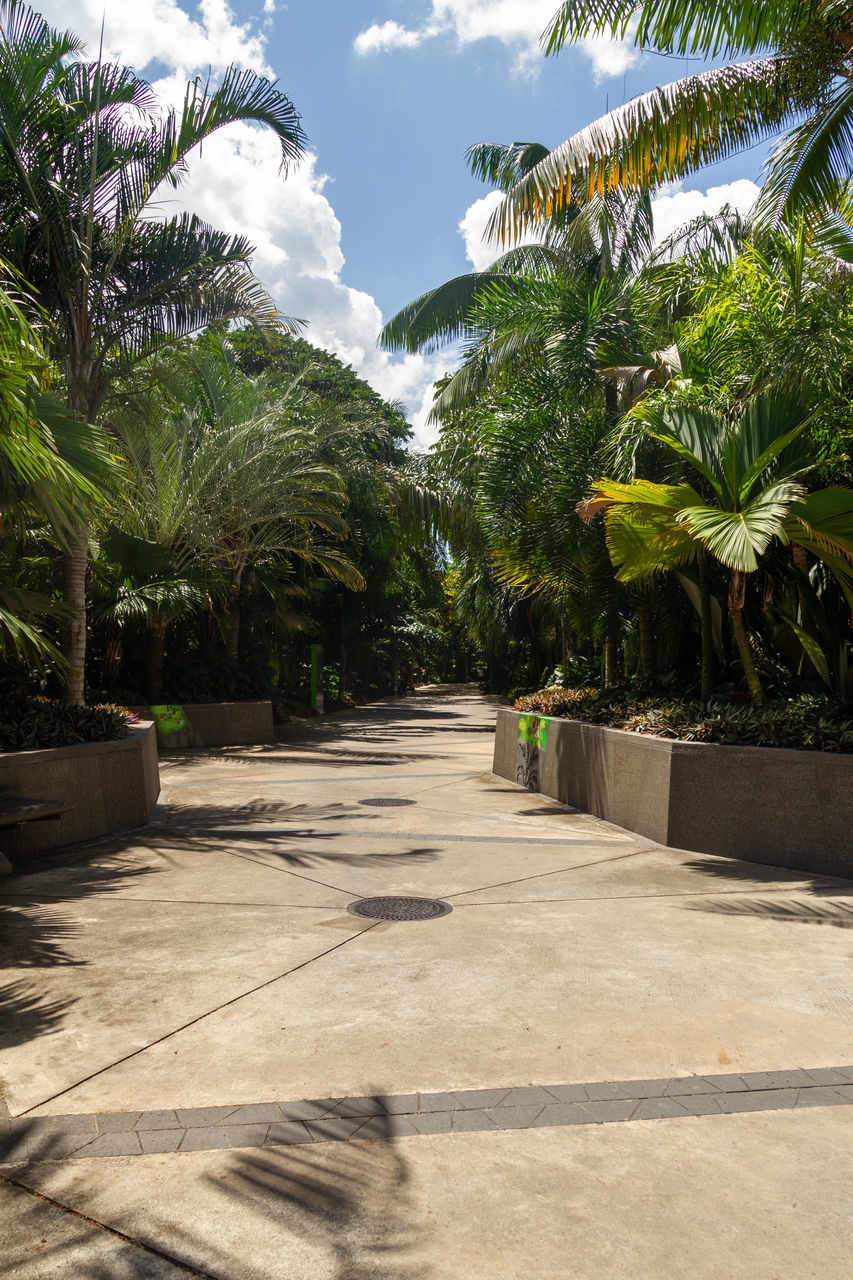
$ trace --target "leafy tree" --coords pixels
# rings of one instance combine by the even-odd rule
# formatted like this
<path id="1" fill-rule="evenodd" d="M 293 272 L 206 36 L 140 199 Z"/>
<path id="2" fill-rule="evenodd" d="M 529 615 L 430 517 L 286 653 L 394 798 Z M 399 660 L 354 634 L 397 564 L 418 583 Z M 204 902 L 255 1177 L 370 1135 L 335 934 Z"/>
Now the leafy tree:
<path id="1" fill-rule="evenodd" d="M 0 270 L 9 280 L 9 288 L 0 287 L 0 555 L 5 562 L 0 597 L 0 658 L 18 657 L 41 666 L 46 658 L 57 660 L 60 655 L 33 619 L 56 612 L 49 597 L 21 586 L 14 564 L 16 553 L 32 530 L 39 527 L 64 546 L 77 522 L 101 502 L 99 485 L 109 480 L 110 468 L 106 439 L 98 428 L 78 422 L 49 391 L 51 370 L 39 335 L 24 309 L 24 300 L 8 265 L 0 262 Z"/>
<path id="2" fill-rule="evenodd" d="M 214 131 L 237 121 L 253 121 L 271 128 L 280 140 L 283 167 L 301 156 L 305 138 L 290 100 L 267 79 L 231 66 L 216 87 L 190 84 L 181 109 L 161 111 L 148 84 L 128 68 L 84 59 L 81 44 L 72 34 L 56 32 L 20 0 L 0 0 L 0 238 L 11 260 L 35 288 L 50 321 L 50 353 L 63 369 L 68 404 L 88 424 L 97 420 L 114 377 L 169 342 L 214 322 L 240 316 L 275 322 L 276 310 L 249 270 L 251 247 L 244 236 L 219 233 L 188 213 L 161 220 L 147 213 L 163 183 L 177 185 L 186 174 L 189 155 Z M 86 525 L 77 523 L 66 559 L 64 592 L 71 619 L 66 655 L 71 669 L 65 696 L 74 703 L 84 696 Z"/>
<path id="3" fill-rule="evenodd" d="M 238 370 L 227 340 L 213 333 L 143 370 L 145 393 L 125 397 L 127 404 L 111 418 L 124 458 L 125 477 L 120 505 L 101 545 L 111 560 L 133 571 L 121 600 L 124 616 L 145 615 L 149 631 L 148 697 L 157 700 L 162 691 L 164 640 L 169 621 L 211 599 L 223 601 L 227 657 L 238 659 L 242 594 L 247 577 L 265 567 L 269 585 L 274 574 L 285 587 L 297 562 L 332 576 L 353 590 L 364 586 L 360 573 L 336 544 L 348 531 L 341 514 L 346 502 L 343 480 L 325 459 L 331 429 L 323 417 L 312 420 L 300 405 L 299 385 L 274 389 L 262 375 L 252 379 Z"/>

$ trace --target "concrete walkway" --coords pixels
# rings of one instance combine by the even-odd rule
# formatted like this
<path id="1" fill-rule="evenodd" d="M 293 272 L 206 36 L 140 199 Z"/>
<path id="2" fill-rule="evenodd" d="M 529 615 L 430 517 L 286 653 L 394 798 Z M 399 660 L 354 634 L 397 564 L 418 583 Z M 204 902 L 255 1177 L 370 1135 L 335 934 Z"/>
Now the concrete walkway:
<path id="1" fill-rule="evenodd" d="M 0 1083 L 10 1117 L 0 1121 L 1 1274 L 33 1280 L 203 1276 L 224 1280 L 551 1280 L 847 1280 L 853 1248 L 849 1188 L 853 1179 L 853 994 L 851 883 L 668 850 L 527 793 L 490 775 L 494 705 L 468 690 L 447 690 L 372 707 L 294 734 L 278 746 L 191 752 L 165 761 L 163 809 L 156 826 L 58 856 L 5 882 L 2 900 L 5 1023 L 0 1041 Z M 358 899 L 390 893 L 443 899 L 453 910 L 432 921 L 377 923 L 347 911 Z"/>

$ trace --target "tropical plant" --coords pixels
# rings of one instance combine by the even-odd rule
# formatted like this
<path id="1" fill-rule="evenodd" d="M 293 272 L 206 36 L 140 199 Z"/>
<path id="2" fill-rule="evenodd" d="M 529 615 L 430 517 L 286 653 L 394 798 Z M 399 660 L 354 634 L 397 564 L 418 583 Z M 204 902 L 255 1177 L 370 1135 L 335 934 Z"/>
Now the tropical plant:
<path id="1" fill-rule="evenodd" d="M 849 9 L 841 0 L 771 5 L 744 0 L 732 5 L 707 6 L 670 0 L 615 0 L 565 0 L 542 38 L 547 54 L 556 54 L 568 43 L 598 36 L 614 36 L 671 56 L 703 59 L 743 57 L 747 60 L 705 70 L 642 94 L 573 135 L 520 178 L 494 216 L 493 229 L 504 239 L 576 202 L 613 190 L 650 190 L 786 130 L 769 158 L 754 224 L 766 233 L 807 207 L 822 208 L 833 202 L 853 169 L 853 90 Z"/>
<path id="2" fill-rule="evenodd" d="M 648 406 L 648 430 L 685 464 L 693 479 L 667 485 L 637 478 L 626 483 L 600 479 L 580 509 L 586 519 L 605 511 L 607 544 L 621 582 L 636 581 L 695 562 L 704 552 L 728 570 L 728 608 L 740 658 L 753 702 L 759 705 L 765 700 L 744 618 L 747 587 L 773 546 L 791 547 L 821 562 L 833 576 L 849 605 L 853 609 L 853 490 L 838 486 L 808 491 L 805 479 L 814 462 L 804 434 L 809 417 L 796 402 L 768 392 L 752 401 L 734 420 L 700 407 Z"/>
<path id="3" fill-rule="evenodd" d="M 127 68 L 84 59 L 81 43 L 70 33 L 56 32 L 20 0 L 0 1 L 0 234 L 12 262 L 35 287 L 50 321 L 49 352 L 62 368 L 68 405 L 86 422 L 96 422 L 114 377 L 169 342 L 215 321 L 244 316 L 271 323 L 277 320 L 276 309 L 249 269 L 251 247 L 244 236 L 222 234 L 188 213 L 164 219 L 150 215 L 151 203 L 164 183 L 178 184 L 186 174 L 189 155 L 216 130 L 241 120 L 270 126 L 280 141 L 283 167 L 300 156 L 305 138 L 290 100 L 267 79 L 231 66 L 217 86 L 190 84 L 180 111 L 160 109 L 148 84 Z M 64 593 L 71 620 L 66 654 L 71 670 L 65 696 L 77 703 L 84 697 L 86 524 L 76 522 L 66 559 Z"/>
<path id="4" fill-rule="evenodd" d="M 0 278 L 6 277 L 9 288 L 0 287 L 0 553 L 11 554 L 39 527 L 60 545 L 65 544 L 75 524 L 91 512 L 101 498 L 98 482 L 106 483 L 110 469 L 106 438 L 97 427 L 81 423 L 49 392 L 52 372 L 38 333 L 24 309 L 21 285 L 7 264 L 0 262 Z M 56 663 L 61 656 L 37 624 L 37 618 L 57 614 L 51 599 L 16 582 L 8 564 L 0 591 L 0 658 L 16 657 L 42 667 L 46 661 Z"/>
<path id="5" fill-rule="evenodd" d="M 124 457 L 125 475 L 122 496 L 100 546 L 109 560 L 125 568 L 124 594 L 111 611 L 120 603 L 123 617 L 145 616 L 149 630 L 148 696 L 161 692 L 164 640 L 168 622 L 210 600 L 223 603 L 227 656 L 238 659 L 241 599 L 247 575 L 265 573 L 266 587 L 285 586 L 299 563 L 357 590 L 364 585 L 362 577 L 338 544 L 348 531 L 341 513 L 347 501 L 342 478 L 324 456 L 333 446 L 334 429 L 323 417 L 312 419 L 301 399 L 298 378 L 287 388 L 272 388 L 263 374 L 252 378 L 239 371 L 228 341 L 216 332 L 172 353 L 143 371 L 144 394 L 123 397 L 110 417 Z"/>

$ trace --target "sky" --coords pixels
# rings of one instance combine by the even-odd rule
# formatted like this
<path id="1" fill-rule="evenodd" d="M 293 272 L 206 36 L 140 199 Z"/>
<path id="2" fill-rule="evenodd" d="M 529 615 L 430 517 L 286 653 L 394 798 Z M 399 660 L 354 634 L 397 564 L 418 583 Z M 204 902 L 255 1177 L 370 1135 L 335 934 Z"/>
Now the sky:
<path id="1" fill-rule="evenodd" d="M 435 437 L 426 421 L 434 381 L 453 365 L 452 353 L 389 355 L 376 347 L 380 328 L 400 307 L 451 277 L 486 266 L 498 252 L 482 242 L 483 229 L 499 197 L 468 173 L 463 152 L 474 142 L 537 141 L 551 147 L 625 99 L 686 73 L 684 63 L 603 39 L 567 49 L 557 58 L 544 59 L 538 40 L 560 0 L 232 0 L 44 0 L 36 6 L 53 25 L 74 30 L 96 54 L 103 17 L 105 52 L 149 78 L 164 101 L 181 102 L 187 80 L 211 71 L 215 79 L 232 61 L 276 79 L 300 113 L 310 146 L 304 162 L 284 179 L 280 176 L 278 146 L 271 132 L 235 124 L 207 142 L 180 191 L 161 196 L 165 213 L 189 208 L 223 230 L 247 234 L 256 247 L 253 268 L 284 313 L 305 320 L 305 339 L 340 356 L 385 397 L 402 402 L 422 446 Z M 766 149 L 757 148 L 656 195 L 656 229 L 662 236 L 702 210 L 714 211 L 727 201 L 744 210 L 753 201 Z"/>

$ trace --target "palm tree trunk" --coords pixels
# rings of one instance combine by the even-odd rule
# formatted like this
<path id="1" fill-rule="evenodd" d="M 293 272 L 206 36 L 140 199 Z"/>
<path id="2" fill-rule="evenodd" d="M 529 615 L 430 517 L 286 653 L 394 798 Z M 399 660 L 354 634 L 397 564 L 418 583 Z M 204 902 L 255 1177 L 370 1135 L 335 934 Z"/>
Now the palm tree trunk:
<path id="1" fill-rule="evenodd" d="M 239 642 L 241 617 L 240 608 L 240 587 L 238 583 L 231 588 L 228 610 L 229 614 L 229 626 L 226 644 L 226 655 L 237 662 L 239 655 Z"/>
<path id="2" fill-rule="evenodd" d="M 111 689 L 118 685 L 123 657 L 123 641 L 120 627 L 114 621 L 108 625 L 106 636 L 103 675 L 104 688 Z"/>
<path id="3" fill-rule="evenodd" d="M 614 596 L 608 603 L 607 610 L 607 627 L 604 652 L 604 681 L 605 687 L 610 687 L 616 684 L 618 677 L 618 659 L 620 632 L 618 607 Z"/>
<path id="4" fill-rule="evenodd" d="M 646 597 L 641 596 L 637 601 L 638 628 L 640 643 L 640 655 L 642 674 L 647 679 L 653 679 L 656 671 L 656 661 L 655 644 L 650 603 Z"/>
<path id="5" fill-rule="evenodd" d="M 72 532 L 63 563 L 63 600 L 69 611 L 64 648 L 64 653 L 70 667 L 65 679 L 64 699 L 71 705 L 84 705 L 86 640 L 86 579 L 88 544 L 88 533 L 85 526 L 79 525 Z"/>
<path id="6" fill-rule="evenodd" d="M 745 676 L 754 706 L 764 706 L 765 696 L 754 663 L 752 653 L 743 620 L 743 608 L 745 596 L 746 576 L 742 572 L 732 571 L 729 587 L 729 609 L 734 633 Z"/>
<path id="7" fill-rule="evenodd" d="M 698 558 L 698 565 L 700 597 L 701 643 L 701 700 L 707 703 L 714 694 L 714 659 L 710 585 L 707 572 L 707 564 L 705 552 L 700 550 Z"/>
<path id="8" fill-rule="evenodd" d="M 150 705 L 162 702 L 165 640 L 167 620 L 163 614 L 156 612 L 150 618 L 148 629 L 147 665 L 146 680 L 146 696 Z"/>

